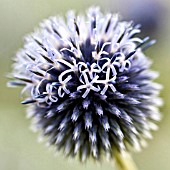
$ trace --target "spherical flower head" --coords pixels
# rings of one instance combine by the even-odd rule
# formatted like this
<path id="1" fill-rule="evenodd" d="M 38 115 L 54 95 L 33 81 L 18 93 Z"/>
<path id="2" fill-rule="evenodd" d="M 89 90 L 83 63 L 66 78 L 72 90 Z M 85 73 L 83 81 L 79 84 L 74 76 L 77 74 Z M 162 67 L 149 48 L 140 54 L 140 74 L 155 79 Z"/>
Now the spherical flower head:
<path id="1" fill-rule="evenodd" d="M 89 156 L 97 160 L 100 159 L 103 153 L 110 157 L 114 156 L 115 151 L 121 152 L 129 150 L 130 146 L 138 151 L 145 143 L 145 139 L 152 137 L 151 131 L 157 129 L 157 122 L 160 120 L 161 116 L 158 108 L 161 106 L 161 99 L 158 97 L 161 86 L 152 81 L 157 77 L 157 73 L 150 70 L 151 61 L 144 55 L 143 51 L 156 42 L 147 37 L 143 39 L 134 36 L 140 32 L 140 25 L 135 25 L 131 22 L 120 21 L 117 14 L 104 14 L 97 8 L 89 8 L 86 15 L 75 15 L 74 11 L 68 12 L 66 20 L 61 17 L 51 17 L 41 23 L 39 28 L 25 38 L 25 43 L 23 48 L 17 54 L 15 58 L 14 70 L 12 76 L 15 79 L 9 83 L 13 86 L 24 86 L 22 93 L 26 94 L 27 98 L 21 103 L 29 104 L 28 115 L 33 118 L 34 126 L 41 131 L 43 136 L 47 136 L 50 145 L 55 145 L 59 150 L 62 149 L 66 155 L 74 156 L 79 155 L 82 161 L 86 160 Z"/>

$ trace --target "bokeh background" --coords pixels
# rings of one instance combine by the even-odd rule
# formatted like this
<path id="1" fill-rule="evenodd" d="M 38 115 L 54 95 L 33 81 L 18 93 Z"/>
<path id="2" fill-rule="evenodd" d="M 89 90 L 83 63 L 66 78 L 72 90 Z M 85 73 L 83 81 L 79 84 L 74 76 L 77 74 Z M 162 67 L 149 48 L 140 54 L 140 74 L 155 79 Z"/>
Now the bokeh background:
<path id="1" fill-rule="evenodd" d="M 140 170 L 170 170 L 170 116 L 169 112 L 170 108 L 170 29 L 170 0 L 95 0 L 0 0 L 0 170 L 91 170 L 95 169 L 104 170 L 113 170 L 114 168 L 112 163 L 105 162 L 100 165 L 93 162 L 88 162 L 84 165 L 74 160 L 65 159 L 63 155 L 59 153 L 53 154 L 55 153 L 54 149 L 46 148 L 44 143 L 37 143 L 37 134 L 32 133 L 29 129 L 30 121 L 26 119 L 25 106 L 20 104 L 22 98 L 20 95 L 20 89 L 12 89 L 6 87 L 7 78 L 6 77 L 7 73 L 11 71 L 12 58 L 20 47 L 21 48 L 23 44 L 23 36 L 32 31 L 34 27 L 39 25 L 38 24 L 41 20 L 50 16 L 59 14 L 64 15 L 67 10 L 72 9 L 84 12 L 90 5 L 97 5 L 101 7 L 103 11 L 119 12 L 122 16 L 123 19 L 133 19 L 137 23 L 142 23 L 142 29 L 144 33 L 141 36 L 149 35 L 153 38 L 157 38 L 157 44 L 145 52 L 154 61 L 152 67 L 154 69 L 160 71 L 160 78 L 156 80 L 165 86 L 161 94 L 164 100 L 165 104 L 162 108 L 163 117 L 159 131 L 153 133 L 154 139 L 149 142 L 149 146 L 140 153 L 134 153 L 133 156 L 136 163 Z"/>

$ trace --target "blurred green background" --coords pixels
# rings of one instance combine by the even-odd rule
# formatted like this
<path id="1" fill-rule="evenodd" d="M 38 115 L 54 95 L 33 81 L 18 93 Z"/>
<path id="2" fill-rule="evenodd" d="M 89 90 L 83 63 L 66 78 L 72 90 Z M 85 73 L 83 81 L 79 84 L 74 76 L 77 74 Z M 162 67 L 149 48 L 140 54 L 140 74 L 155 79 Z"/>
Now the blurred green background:
<path id="1" fill-rule="evenodd" d="M 117 1 L 115 0 L 99 0 L 101 1 L 93 0 L 22 0 L 0 0 L 0 170 L 79 170 L 91 170 L 95 169 L 104 170 L 113 170 L 114 168 L 112 163 L 105 162 L 100 165 L 93 162 L 88 162 L 84 165 L 75 160 L 71 160 L 65 159 L 63 155 L 59 153 L 54 154 L 54 150 L 46 148 L 44 143 L 39 144 L 37 141 L 37 134 L 32 133 L 28 128 L 30 125 L 30 120 L 27 120 L 25 116 L 25 106 L 21 105 L 20 103 L 22 99 L 20 95 L 20 89 L 12 89 L 6 87 L 7 78 L 5 77 L 7 73 L 11 71 L 12 58 L 20 47 L 21 48 L 23 44 L 23 36 L 32 31 L 34 27 L 38 25 L 41 20 L 50 16 L 59 14 L 63 15 L 67 10 L 72 9 L 83 12 L 91 5 L 99 5 L 104 11 L 108 11 L 118 12 L 123 15 L 123 18 L 133 18 L 139 16 L 136 22 L 140 21 L 146 25 L 145 30 L 146 35 L 149 34 L 157 39 L 157 44 L 147 51 L 146 54 L 151 57 L 154 62 L 152 68 L 160 72 L 160 77 L 157 81 L 164 85 L 164 88 L 161 94 L 165 102 L 164 106 L 161 110 L 163 113 L 163 118 L 161 122 L 159 131 L 153 133 L 154 139 L 149 142 L 149 146 L 140 153 L 134 153 L 133 156 L 137 165 L 140 170 L 170 170 L 170 116 L 169 112 L 170 108 L 170 97 L 169 93 L 170 89 L 170 28 L 170 1 L 166 0 L 159 1 L 153 0 L 154 4 L 148 5 L 145 3 L 151 1 L 129 0 L 130 1 L 122 0 Z M 140 5 L 142 1 L 145 6 Z M 151 19 L 155 16 L 155 20 Z"/>

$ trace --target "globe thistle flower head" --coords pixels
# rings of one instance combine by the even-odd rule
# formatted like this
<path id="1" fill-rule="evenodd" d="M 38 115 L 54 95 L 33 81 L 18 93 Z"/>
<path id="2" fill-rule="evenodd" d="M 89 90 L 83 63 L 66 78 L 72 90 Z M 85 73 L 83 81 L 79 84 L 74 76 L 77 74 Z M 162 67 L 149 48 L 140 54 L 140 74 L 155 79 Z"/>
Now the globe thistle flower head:
<path id="1" fill-rule="evenodd" d="M 29 116 L 33 118 L 35 127 L 42 132 L 43 136 L 47 136 L 50 145 L 55 145 L 59 150 L 62 149 L 66 155 L 75 156 L 79 154 L 81 160 L 84 161 L 90 156 L 98 160 L 103 153 L 112 157 L 115 151 L 122 152 L 128 150 L 130 146 L 138 150 L 143 146 L 145 139 L 151 138 L 151 131 L 157 129 L 156 123 L 160 120 L 160 113 L 158 108 L 161 104 L 160 98 L 158 97 L 161 86 L 152 81 L 157 77 L 157 73 L 150 70 L 151 61 L 142 52 L 155 43 L 154 39 L 150 41 L 148 37 L 141 39 L 134 35 L 140 32 L 139 25 L 135 25 L 131 22 L 120 21 L 117 14 L 104 14 L 97 8 L 91 7 L 85 16 L 81 15 L 76 16 L 73 11 L 68 13 L 66 21 L 60 17 L 51 17 L 41 23 L 39 28 L 25 38 L 25 43 L 23 48 L 17 54 L 15 58 L 14 70 L 12 76 L 15 79 L 9 83 L 13 86 L 24 86 L 22 93 L 26 94 L 27 98 L 21 103 L 30 105 L 28 112 Z"/>

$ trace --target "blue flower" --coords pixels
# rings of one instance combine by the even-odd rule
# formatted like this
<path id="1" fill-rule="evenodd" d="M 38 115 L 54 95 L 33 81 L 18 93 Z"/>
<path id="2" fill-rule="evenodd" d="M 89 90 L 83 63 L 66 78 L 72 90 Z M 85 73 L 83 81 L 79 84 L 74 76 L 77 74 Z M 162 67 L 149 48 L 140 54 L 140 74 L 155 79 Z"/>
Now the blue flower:
<path id="1" fill-rule="evenodd" d="M 136 33 L 140 33 L 140 25 L 135 25 L 131 22 L 120 21 L 117 14 L 104 14 L 97 8 L 92 7 L 87 11 L 87 15 L 77 15 L 72 11 L 68 13 L 66 21 L 60 17 L 51 17 L 41 23 L 39 28 L 25 38 L 25 43 L 23 48 L 16 54 L 12 75 L 13 79 L 9 84 L 13 86 L 23 86 L 23 92 L 28 97 L 21 103 L 30 105 L 27 113 L 33 118 L 35 127 L 42 132 L 42 136 L 48 136 L 48 140 L 49 144 L 54 145 L 59 149 L 63 149 L 66 155 L 75 156 L 79 154 L 81 160 L 84 161 L 90 156 L 97 160 L 100 159 L 103 153 L 111 157 L 114 156 L 114 151 L 118 151 L 121 153 L 128 150 L 130 144 L 137 151 L 144 145 L 147 138 L 151 138 L 151 131 L 157 129 L 157 122 L 162 118 L 159 109 L 162 103 L 159 94 L 161 86 L 153 81 L 158 75 L 156 72 L 150 70 L 151 61 L 142 52 L 155 43 L 155 39 L 150 41 L 148 37 L 143 39 L 136 37 Z"/>

